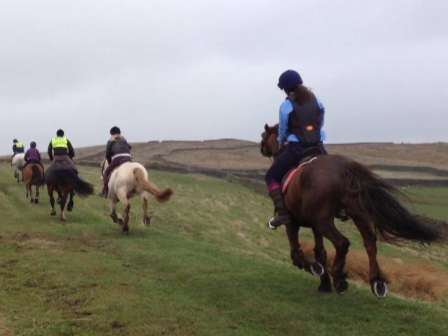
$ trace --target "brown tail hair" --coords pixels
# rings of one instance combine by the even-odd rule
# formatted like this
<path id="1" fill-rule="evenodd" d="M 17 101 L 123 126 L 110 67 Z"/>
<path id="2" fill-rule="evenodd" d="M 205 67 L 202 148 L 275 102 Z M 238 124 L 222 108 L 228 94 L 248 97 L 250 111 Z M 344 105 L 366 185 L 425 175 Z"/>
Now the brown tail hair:
<path id="1" fill-rule="evenodd" d="M 137 184 L 144 190 L 150 193 L 155 197 L 158 202 L 167 202 L 170 198 L 173 193 L 173 191 L 169 188 L 164 189 L 166 190 L 160 191 L 159 191 L 156 185 L 150 181 L 146 179 L 146 178 L 143 172 L 140 168 L 135 168 L 134 171 L 134 176 L 135 174 L 137 180 Z"/>

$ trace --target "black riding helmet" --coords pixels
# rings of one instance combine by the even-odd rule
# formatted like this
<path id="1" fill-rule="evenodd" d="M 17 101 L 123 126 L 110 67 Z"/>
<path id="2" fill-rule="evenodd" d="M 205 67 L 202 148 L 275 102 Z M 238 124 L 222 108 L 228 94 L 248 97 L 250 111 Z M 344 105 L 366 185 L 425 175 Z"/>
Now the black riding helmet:
<path id="1" fill-rule="evenodd" d="M 56 134 L 58 137 L 63 137 L 64 135 L 64 131 L 61 129 L 59 129 Z"/>
<path id="2" fill-rule="evenodd" d="M 32 148 L 36 148 L 36 142 L 32 141 L 30 144 L 31 149 Z"/>
<path id="3" fill-rule="evenodd" d="M 13 143 L 17 143 L 18 141 L 19 140 L 15 139 L 14 138 Z"/>
<path id="4" fill-rule="evenodd" d="M 115 126 L 111 128 L 110 131 L 110 135 L 116 135 L 121 134 L 121 131 L 119 127 Z"/>

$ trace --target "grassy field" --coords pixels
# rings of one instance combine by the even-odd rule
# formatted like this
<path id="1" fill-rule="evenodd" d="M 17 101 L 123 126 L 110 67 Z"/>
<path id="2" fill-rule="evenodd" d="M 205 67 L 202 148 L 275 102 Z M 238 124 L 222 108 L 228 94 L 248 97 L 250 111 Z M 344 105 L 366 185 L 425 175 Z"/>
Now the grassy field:
<path id="1" fill-rule="evenodd" d="M 264 196 L 242 187 L 207 177 L 150 172 L 150 176 L 160 188 L 171 186 L 176 193 L 168 204 L 149 203 L 155 217 L 150 228 L 143 227 L 140 203 L 135 198 L 132 203 L 131 232 L 125 237 L 108 216 L 107 201 L 96 197 L 85 199 L 76 198 L 74 212 L 67 214 L 67 224 L 61 224 L 56 217 L 50 217 L 48 197 L 44 194 L 39 205 L 32 205 L 25 199 L 23 184 L 15 184 L 10 166 L 3 164 L 0 168 L 0 335 L 268 335 L 448 335 L 448 298 L 409 299 L 399 295 L 391 295 L 385 300 L 377 300 L 364 283 L 352 281 L 347 295 L 317 293 L 318 280 L 292 266 L 289 260 L 288 244 L 283 230 L 270 231 L 263 226 L 272 211 L 270 201 Z M 410 269 L 417 264 L 430 264 L 446 277 L 446 246 L 435 246 L 423 250 L 411 244 L 396 247 L 382 243 L 378 251 L 383 258 L 394 260 Z M 412 188 L 411 192 L 416 201 L 414 210 L 448 221 L 448 190 L 442 189 Z M 339 227 L 352 242 L 351 255 L 364 254 L 359 234 L 350 223 L 340 223 Z M 81 175 L 99 188 L 99 169 L 81 168 Z M 305 229 L 301 238 L 311 241 L 311 234 Z"/>

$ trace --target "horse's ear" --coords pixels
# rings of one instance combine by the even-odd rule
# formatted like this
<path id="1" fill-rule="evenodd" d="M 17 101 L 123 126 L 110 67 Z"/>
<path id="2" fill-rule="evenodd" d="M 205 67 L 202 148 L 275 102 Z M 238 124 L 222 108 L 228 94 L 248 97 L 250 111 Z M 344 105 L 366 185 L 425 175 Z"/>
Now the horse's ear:
<path id="1" fill-rule="evenodd" d="M 269 132 L 270 128 L 267 123 L 266 123 L 264 127 L 265 131 L 268 132 Z"/>

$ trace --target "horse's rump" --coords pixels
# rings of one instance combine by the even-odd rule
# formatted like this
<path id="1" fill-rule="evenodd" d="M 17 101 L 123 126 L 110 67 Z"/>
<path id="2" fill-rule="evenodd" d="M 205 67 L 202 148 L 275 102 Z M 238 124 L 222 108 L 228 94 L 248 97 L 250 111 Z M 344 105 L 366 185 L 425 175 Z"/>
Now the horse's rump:
<path id="1" fill-rule="evenodd" d="M 19 153 L 15 155 L 12 160 L 12 167 L 13 165 L 16 169 L 21 170 L 23 169 L 26 163 L 24 157 L 25 159 L 25 154 L 23 153 Z"/>
<path id="2" fill-rule="evenodd" d="M 69 168 L 62 168 L 56 169 L 53 164 L 47 171 L 46 180 L 47 184 L 51 184 L 56 185 L 62 183 L 68 183 L 72 185 L 76 192 L 80 197 L 85 197 L 93 194 L 93 186 L 87 182 L 81 179 L 78 175 L 73 169 Z"/>
<path id="3" fill-rule="evenodd" d="M 44 185 L 44 173 L 43 169 L 39 164 L 35 163 L 28 163 L 23 170 L 23 176 L 25 183 L 28 183 L 33 184 L 39 187 L 43 185 Z"/>

